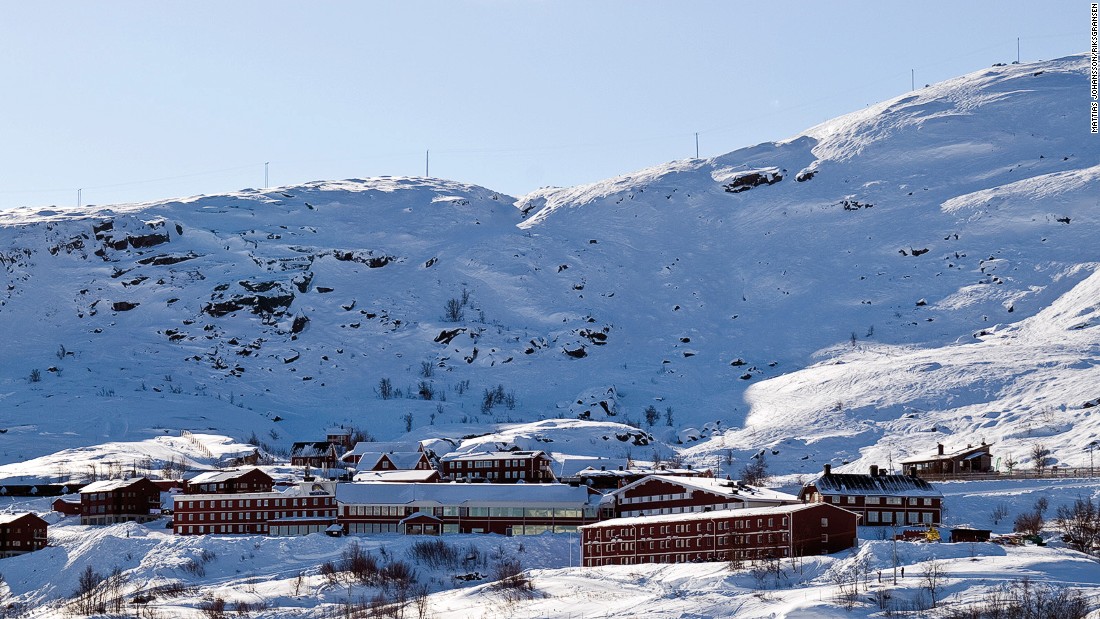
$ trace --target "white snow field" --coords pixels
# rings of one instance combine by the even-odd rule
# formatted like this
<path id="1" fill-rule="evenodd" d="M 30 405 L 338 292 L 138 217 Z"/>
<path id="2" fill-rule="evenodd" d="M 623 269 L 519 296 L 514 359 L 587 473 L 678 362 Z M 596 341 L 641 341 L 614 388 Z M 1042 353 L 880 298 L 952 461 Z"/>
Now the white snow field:
<path id="1" fill-rule="evenodd" d="M 380 440 L 423 440 L 438 452 L 520 447 L 619 461 L 682 458 L 687 464 L 738 466 L 761 452 L 783 482 L 805 479 L 829 462 L 843 472 L 889 467 L 914 455 L 986 440 L 1002 464 L 1010 456 L 1027 469 L 1036 444 L 1049 448 L 1053 465 L 1088 467 L 1100 422 L 1100 252 L 1095 241 L 1100 215 L 1100 142 L 1087 131 L 1088 56 L 1080 55 L 1042 62 L 992 67 L 881 102 L 780 141 L 747 147 L 710 159 L 676 161 L 593 184 L 510 197 L 483 187 L 431 178 L 350 179 L 140 204 L 0 211 L 0 484 L 80 482 L 96 467 L 157 470 L 167 461 L 205 470 L 258 447 L 279 459 L 293 441 L 320 440 L 333 424 L 362 429 Z M 1093 597 L 1100 577 L 1095 562 L 1061 546 L 1048 526 L 1049 547 L 898 543 L 907 578 L 892 586 L 893 543 L 868 538 L 854 556 L 816 557 L 762 590 L 752 572 L 711 565 L 578 569 L 575 538 L 454 537 L 443 541 L 477 549 L 486 577 L 500 556 L 519 557 L 535 585 L 532 598 L 507 595 L 483 579 L 455 581 L 456 568 L 415 566 L 436 617 L 658 617 L 849 616 L 834 577 L 855 565 L 872 565 L 876 581 L 860 593 L 850 614 L 874 616 L 878 570 L 890 569 L 893 600 L 920 605 L 919 571 L 936 556 L 948 574 L 939 599 L 950 605 L 975 600 L 993 586 L 1023 577 L 1080 587 Z M 172 538 L 162 524 L 85 528 L 53 515 L 49 549 L 0 561 L 0 595 L 27 616 L 64 616 L 83 569 L 125 574 L 129 595 L 164 585 L 181 589 L 143 605 L 146 616 L 206 616 L 198 606 L 214 598 L 266 606 L 252 617 L 328 617 L 378 593 L 377 587 L 327 583 L 319 567 L 355 541 L 379 557 L 403 558 L 417 540 L 395 537 L 277 539 L 253 537 Z M 1008 532 L 1012 517 L 993 526 L 988 515 L 1001 502 L 1016 515 L 1046 492 L 1053 510 L 1081 496 L 1097 497 L 1098 483 L 1081 479 L 947 483 L 948 521 Z M 48 499 L 7 498 L 13 508 L 49 512 Z"/>

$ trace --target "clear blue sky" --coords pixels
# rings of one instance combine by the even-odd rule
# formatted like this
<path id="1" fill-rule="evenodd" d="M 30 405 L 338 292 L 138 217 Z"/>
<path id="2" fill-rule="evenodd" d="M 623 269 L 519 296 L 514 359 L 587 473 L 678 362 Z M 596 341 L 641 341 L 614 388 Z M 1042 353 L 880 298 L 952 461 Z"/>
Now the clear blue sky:
<path id="1" fill-rule="evenodd" d="M 843 1 L 817 2 L 490 0 L 97 2 L 0 0 L 0 208 L 75 204 L 79 187 L 85 204 L 146 200 L 264 186 L 264 162 L 269 162 L 272 186 L 319 179 L 423 174 L 425 149 L 431 149 L 431 175 L 470 182 L 517 196 L 544 185 L 574 185 L 693 155 L 696 131 L 704 158 L 763 141 L 787 138 L 814 124 L 909 90 L 911 68 L 919 86 L 1016 58 L 1018 36 L 1023 62 L 1086 52 L 1089 43 L 1088 1 L 922 2 Z"/>

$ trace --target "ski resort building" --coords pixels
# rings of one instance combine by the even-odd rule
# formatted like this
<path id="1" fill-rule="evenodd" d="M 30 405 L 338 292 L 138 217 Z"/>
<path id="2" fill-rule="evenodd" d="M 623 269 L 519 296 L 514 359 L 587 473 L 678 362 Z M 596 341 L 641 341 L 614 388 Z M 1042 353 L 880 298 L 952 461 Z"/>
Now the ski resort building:
<path id="1" fill-rule="evenodd" d="M 161 493 L 159 488 L 146 477 L 136 479 L 96 481 L 82 488 L 80 492 L 82 525 L 103 525 L 129 521 L 146 522 L 159 518 L 161 514 Z"/>
<path id="2" fill-rule="evenodd" d="M 980 445 L 976 446 L 969 444 L 963 449 L 945 454 L 944 444 L 937 444 L 937 452 L 928 456 L 902 461 L 903 471 L 916 476 L 931 476 L 938 477 L 977 473 L 987 473 L 993 470 L 993 461 L 990 446 L 983 441 Z"/>
<path id="3" fill-rule="evenodd" d="M 912 476 L 887 474 L 876 466 L 870 466 L 870 475 L 856 474 L 836 474 L 831 472 L 831 466 L 826 464 L 822 475 L 804 486 L 799 493 L 799 500 L 815 503 L 829 503 L 854 512 L 862 516 L 862 525 L 875 526 L 937 525 L 941 523 L 943 495 L 925 480 Z"/>
<path id="4" fill-rule="evenodd" d="M 554 482 L 555 478 L 552 469 L 553 461 L 544 451 L 501 451 L 497 452 L 455 453 L 444 455 L 440 460 L 441 473 L 446 480 L 488 481 L 493 483 L 538 482 Z"/>
<path id="5" fill-rule="evenodd" d="M 337 468 L 340 461 L 340 457 L 343 453 L 343 449 L 338 446 L 327 441 L 318 442 L 294 442 L 291 448 L 290 456 L 291 466 L 309 467 L 319 469 L 332 469 Z"/>
<path id="6" fill-rule="evenodd" d="M 673 563 L 767 559 L 835 553 L 855 546 L 859 514 L 825 503 L 811 503 L 712 511 L 706 512 L 614 519 L 580 527 L 582 566 L 627 565 L 646 563 Z"/>
<path id="7" fill-rule="evenodd" d="M 598 495 L 591 495 L 585 487 L 559 484 L 440 483 L 436 484 L 362 482 L 339 484 L 336 491 L 340 522 L 348 534 L 373 533 L 391 533 L 435 535 L 453 533 L 494 533 L 506 535 L 535 535 L 547 532 L 561 533 L 575 531 L 578 526 L 596 521 Z"/>
<path id="8" fill-rule="evenodd" d="M 30 513 L 20 514 L 0 514 L 0 558 L 10 557 L 42 549 L 46 546 L 48 523 L 37 515 Z"/>
<path id="9" fill-rule="evenodd" d="M 293 536 L 326 531 L 336 520 L 335 482 L 304 482 L 283 492 L 273 491 L 252 493 L 220 494 L 216 493 L 179 495 L 174 498 L 174 512 L 173 531 L 177 535 L 232 534 L 263 534 L 273 536 Z"/>
<path id="10" fill-rule="evenodd" d="M 421 444 L 416 441 L 402 442 L 398 441 L 393 442 L 359 441 L 353 447 L 341 456 L 341 460 L 347 464 L 359 466 L 359 470 L 368 470 L 377 464 L 384 454 L 397 454 L 420 453 L 425 455 L 424 459 L 430 469 L 431 463 Z M 362 462 L 365 458 L 366 462 Z"/>
<path id="11" fill-rule="evenodd" d="M 676 514 L 782 505 L 801 502 L 796 496 L 746 484 L 735 480 L 706 477 L 669 476 L 661 474 L 648 476 L 627 485 L 606 495 L 602 506 L 604 517 L 627 517 Z"/>
<path id="12" fill-rule="evenodd" d="M 271 492 L 274 486 L 274 478 L 256 467 L 246 470 L 230 470 L 205 472 L 195 476 L 185 483 L 184 489 L 186 494 L 226 494 Z"/>

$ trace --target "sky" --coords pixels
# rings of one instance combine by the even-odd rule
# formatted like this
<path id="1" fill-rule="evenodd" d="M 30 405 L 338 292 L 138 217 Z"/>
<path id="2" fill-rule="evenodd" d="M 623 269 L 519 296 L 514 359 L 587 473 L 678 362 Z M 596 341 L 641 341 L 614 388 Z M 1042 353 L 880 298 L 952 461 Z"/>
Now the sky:
<path id="1" fill-rule="evenodd" d="M 924 85 L 1018 58 L 1026 62 L 1085 52 L 1089 42 L 1089 1 L 1004 1 L 884 3 L 880 1 L 791 2 L 563 0 L 206 1 L 33 2 L 0 0 L 0 208 L 99 204 L 142 201 L 332 179 L 426 174 L 476 184 L 517 197 L 540 187 L 582 184 L 697 154 L 707 158 L 765 141 L 784 139 L 818 123 Z"/>

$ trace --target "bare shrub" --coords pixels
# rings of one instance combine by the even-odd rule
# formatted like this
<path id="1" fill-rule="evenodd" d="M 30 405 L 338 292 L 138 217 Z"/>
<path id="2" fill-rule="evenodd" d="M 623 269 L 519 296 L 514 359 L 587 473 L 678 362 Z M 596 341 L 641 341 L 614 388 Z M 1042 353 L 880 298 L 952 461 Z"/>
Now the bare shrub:
<path id="1" fill-rule="evenodd" d="M 459 562 L 459 554 L 457 549 L 444 541 L 436 539 L 415 542 L 409 550 L 410 555 L 418 563 L 433 569 L 446 568 L 455 568 Z"/>

